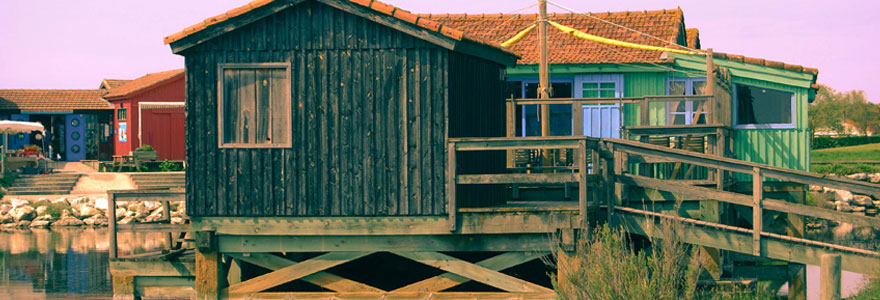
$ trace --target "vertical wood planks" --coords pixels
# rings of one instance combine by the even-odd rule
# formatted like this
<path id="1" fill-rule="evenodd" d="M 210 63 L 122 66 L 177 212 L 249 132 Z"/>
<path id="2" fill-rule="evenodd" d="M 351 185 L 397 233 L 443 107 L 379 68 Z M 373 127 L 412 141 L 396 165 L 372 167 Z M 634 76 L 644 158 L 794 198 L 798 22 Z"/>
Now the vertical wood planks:
<path id="1" fill-rule="evenodd" d="M 763 224 L 762 218 L 763 214 L 762 210 L 763 190 L 763 184 L 762 180 L 761 169 L 757 167 L 754 167 L 753 172 L 753 200 L 754 204 L 753 209 L 753 254 L 756 256 L 761 256 L 761 251 L 760 240 Z"/>

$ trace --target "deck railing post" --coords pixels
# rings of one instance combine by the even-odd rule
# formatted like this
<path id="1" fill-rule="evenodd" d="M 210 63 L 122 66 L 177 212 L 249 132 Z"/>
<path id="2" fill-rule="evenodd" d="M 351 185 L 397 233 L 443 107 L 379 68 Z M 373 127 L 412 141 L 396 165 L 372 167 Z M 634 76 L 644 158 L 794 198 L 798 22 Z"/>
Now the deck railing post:
<path id="1" fill-rule="evenodd" d="M 118 257 L 117 246 L 117 225 L 115 213 L 116 209 L 116 194 L 112 191 L 108 191 L 108 208 L 106 212 L 108 219 L 108 228 L 110 232 L 109 241 L 109 259 L 115 259 Z"/>
<path id="2" fill-rule="evenodd" d="M 640 124 L 638 125 L 645 126 L 649 125 L 649 103 L 647 99 L 648 98 L 645 98 L 639 101 L 640 107 Z"/>
<path id="3" fill-rule="evenodd" d="M 841 299 L 841 278 L 842 274 L 841 267 L 841 256 L 838 254 L 822 254 L 820 262 L 820 300 L 837 300 Z"/>
<path id="4" fill-rule="evenodd" d="M 587 160 L 588 150 L 586 146 L 586 140 L 581 139 L 578 143 L 579 147 L 578 159 L 577 159 L 579 174 L 579 201 L 578 205 L 581 218 L 581 226 L 585 228 L 588 224 L 587 205 L 587 187 L 588 169 Z"/>
<path id="5" fill-rule="evenodd" d="M 170 202 L 167 200 L 162 201 L 163 213 L 163 219 L 167 224 L 171 224 L 171 215 L 170 217 L 171 209 Z M 173 233 L 169 231 L 165 233 L 165 248 L 169 250 L 173 250 Z"/>
<path id="6" fill-rule="evenodd" d="M 760 243 L 762 228 L 762 218 L 763 214 L 762 210 L 763 190 L 763 186 L 761 170 L 759 167 L 753 167 L 753 254 L 756 256 L 761 256 L 761 250 Z"/>
<path id="7" fill-rule="evenodd" d="M 456 147 L 454 142 L 449 142 L 447 152 L 448 152 L 447 165 L 447 180 L 446 191 L 448 202 L 447 211 L 448 209 L 450 231 L 455 231 L 457 226 L 457 217 L 456 194 Z"/>

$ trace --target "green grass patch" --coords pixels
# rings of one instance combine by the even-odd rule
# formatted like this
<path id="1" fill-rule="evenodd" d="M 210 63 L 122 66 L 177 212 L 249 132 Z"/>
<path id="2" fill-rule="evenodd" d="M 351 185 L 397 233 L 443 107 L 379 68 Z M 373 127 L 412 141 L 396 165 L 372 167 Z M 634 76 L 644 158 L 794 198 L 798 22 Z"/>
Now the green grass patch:
<path id="1" fill-rule="evenodd" d="M 840 164 L 837 163 L 833 164 L 812 164 L 812 171 L 815 173 L 825 174 L 829 174 L 833 173 L 841 176 L 853 174 L 858 173 L 876 173 L 880 172 L 880 165 L 868 164 Z"/>
<path id="2" fill-rule="evenodd" d="M 880 161 L 880 143 L 874 143 L 855 146 L 840 147 L 816 150 L 812 150 L 812 161 L 862 161 L 867 160 Z"/>
<path id="3" fill-rule="evenodd" d="M 65 209 L 71 209 L 71 206 L 66 202 L 53 203 L 49 201 L 38 201 L 32 204 L 35 209 L 39 207 L 45 206 L 48 208 L 44 214 L 50 214 L 53 218 L 57 220 Z"/>

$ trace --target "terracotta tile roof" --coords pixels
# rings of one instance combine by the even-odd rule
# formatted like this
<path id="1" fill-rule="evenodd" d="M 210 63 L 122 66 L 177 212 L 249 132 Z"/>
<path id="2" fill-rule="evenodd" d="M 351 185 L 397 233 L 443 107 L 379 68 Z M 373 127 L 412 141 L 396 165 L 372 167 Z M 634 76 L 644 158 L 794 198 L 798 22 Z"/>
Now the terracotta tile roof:
<path id="1" fill-rule="evenodd" d="M 439 34 L 458 41 L 469 40 L 507 53 L 514 54 L 510 50 L 499 46 L 499 43 L 484 40 L 478 37 L 471 36 L 451 26 L 446 26 L 428 18 L 425 18 L 389 4 L 373 0 L 347 0 L 353 3 L 367 7 L 379 13 L 389 15 L 403 21 L 438 33 Z M 190 26 L 179 32 L 170 35 L 164 38 L 164 44 L 170 44 L 180 40 L 192 34 L 214 25 L 235 17 L 262 6 L 269 4 L 276 0 L 255 0 L 243 6 L 233 9 L 221 14 L 207 19 L 202 22 Z"/>
<path id="2" fill-rule="evenodd" d="M 122 79 L 104 79 L 102 82 L 101 86 L 98 88 L 109 89 L 107 90 L 112 89 L 120 86 L 131 81 L 132 80 Z"/>
<path id="3" fill-rule="evenodd" d="M 35 89 L 0 89 L 0 110 L 44 111 L 45 112 L 83 110 L 113 109 L 113 106 L 101 97 L 106 91 L 101 89 L 89 90 L 57 90 Z"/>
<path id="4" fill-rule="evenodd" d="M 687 30 L 686 28 L 687 42 L 687 46 L 690 48 L 697 49 L 701 49 L 699 31 L 697 28 L 688 28 Z"/>
<path id="5" fill-rule="evenodd" d="M 666 62 L 660 59 L 661 52 L 643 50 L 607 45 L 572 37 L 554 28 L 548 28 L 550 63 L 555 64 L 631 63 L 647 62 L 658 63 Z M 537 14 L 480 14 L 476 15 L 456 14 L 422 14 L 422 16 L 459 29 L 466 34 L 498 44 L 504 42 L 535 22 Z M 683 12 L 679 9 L 653 11 L 600 13 L 591 16 L 655 36 L 678 45 L 685 45 L 685 41 Z M 630 42 L 657 46 L 674 47 L 669 44 L 594 19 L 582 14 L 559 14 L 552 13 L 547 16 L 553 21 L 597 36 Z M 517 64 L 535 64 L 539 63 L 538 38 L 538 30 L 534 30 L 518 43 L 512 46 L 513 50 L 522 56 Z"/>
<path id="6" fill-rule="evenodd" d="M 741 62 L 751 64 L 796 72 L 808 73 L 809 74 L 818 75 L 818 69 L 780 62 L 767 60 L 759 58 L 748 57 L 741 55 L 737 55 L 718 52 L 713 52 L 713 57 L 737 62 Z"/>
<path id="7" fill-rule="evenodd" d="M 182 76 L 184 72 L 184 69 L 177 69 L 173 70 L 148 74 L 137 79 L 128 81 L 126 84 L 110 89 L 104 97 L 108 99 L 111 98 L 116 98 L 125 97 L 133 94 L 160 83 L 164 82 L 177 76 Z"/>

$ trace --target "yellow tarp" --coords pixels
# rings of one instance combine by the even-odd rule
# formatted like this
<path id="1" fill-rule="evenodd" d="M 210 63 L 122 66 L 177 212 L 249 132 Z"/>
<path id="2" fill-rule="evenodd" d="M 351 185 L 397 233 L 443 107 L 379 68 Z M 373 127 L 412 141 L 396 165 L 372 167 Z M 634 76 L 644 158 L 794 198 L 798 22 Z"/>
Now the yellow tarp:
<path id="1" fill-rule="evenodd" d="M 573 28 L 562 25 L 552 21 L 548 21 L 548 23 L 555 27 L 572 36 L 588 40 L 606 44 L 619 46 L 644 50 L 661 51 L 684 54 L 697 55 L 703 55 L 702 53 L 673 49 L 669 48 L 638 44 L 605 38 L 585 33 Z"/>
<path id="2" fill-rule="evenodd" d="M 532 25 L 528 27 L 510 39 L 502 43 L 501 44 L 502 47 L 508 48 L 512 45 L 518 42 L 522 39 L 531 31 L 536 27 L 536 24 L 532 24 Z"/>

